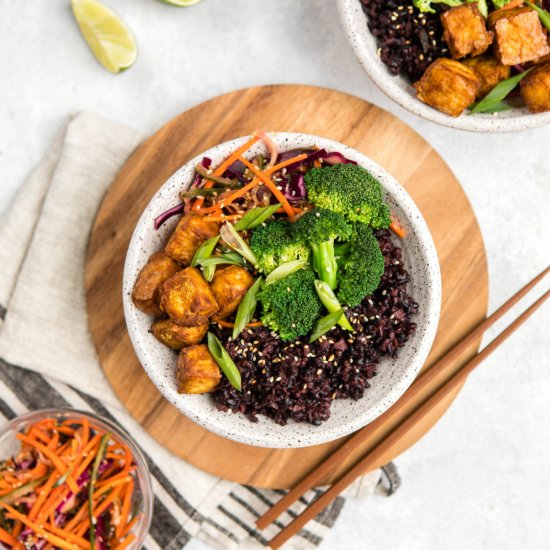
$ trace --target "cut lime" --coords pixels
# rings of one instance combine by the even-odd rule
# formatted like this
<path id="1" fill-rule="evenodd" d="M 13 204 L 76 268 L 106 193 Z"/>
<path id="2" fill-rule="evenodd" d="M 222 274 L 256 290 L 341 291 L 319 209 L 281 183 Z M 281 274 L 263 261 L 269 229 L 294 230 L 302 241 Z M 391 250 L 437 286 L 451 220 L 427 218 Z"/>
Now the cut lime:
<path id="1" fill-rule="evenodd" d="M 75 18 L 84 37 L 90 48 L 100 63 L 111 72 L 116 74 L 132 66 L 137 58 L 137 45 L 131 32 L 121 19 L 111 10 L 96 0 L 71 0 L 72 7 Z"/>
<path id="2" fill-rule="evenodd" d="M 163 3 L 174 6 L 181 7 L 188 7 L 196 4 L 202 1 L 203 0 L 159 0 Z"/>

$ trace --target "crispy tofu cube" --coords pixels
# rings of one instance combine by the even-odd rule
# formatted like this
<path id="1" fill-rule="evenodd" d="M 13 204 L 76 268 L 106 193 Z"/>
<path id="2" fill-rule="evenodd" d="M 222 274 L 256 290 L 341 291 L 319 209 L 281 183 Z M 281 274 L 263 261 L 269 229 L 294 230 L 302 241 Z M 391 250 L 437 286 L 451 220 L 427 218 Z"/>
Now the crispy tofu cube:
<path id="1" fill-rule="evenodd" d="M 218 365 L 209 351 L 207 346 L 203 344 L 183 348 L 180 352 L 178 360 L 177 373 L 178 392 L 186 394 L 200 394 L 214 391 L 218 385 L 221 378 L 221 372 Z"/>
<path id="2" fill-rule="evenodd" d="M 210 317 L 218 312 L 219 308 L 209 284 L 202 276 L 199 270 L 193 267 L 189 267 L 177 273 L 162 284 L 160 292 L 160 301 L 161 307 L 175 323 L 186 327 L 208 324 Z"/>
<path id="3" fill-rule="evenodd" d="M 219 233 L 219 223 L 214 221 L 209 221 L 208 217 L 194 213 L 189 213 L 182 217 L 163 251 L 169 256 L 183 265 L 186 266 L 190 264 L 197 249 L 208 239 Z"/>
<path id="4" fill-rule="evenodd" d="M 470 105 L 474 102 L 477 93 L 481 85 L 481 78 L 470 68 L 457 61 L 443 58 L 439 58 L 430 65 L 420 80 L 413 85 L 420 100 L 435 108 L 452 116 L 457 117 Z"/>
<path id="5" fill-rule="evenodd" d="M 511 69 L 509 66 L 502 65 L 493 55 L 485 55 L 483 56 L 469 58 L 463 61 L 464 64 L 472 69 L 481 79 L 481 86 L 478 91 L 477 95 L 477 99 L 483 98 L 500 82 L 510 77 Z"/>
<path id="6" fill-rule="evenodd" d="M 132 301 L 137 308 L 150 315 L 160 317 L 163 313 L 160 307 L 160 288 L 162 284 L 180 270 L 181 266 L 171 258 L 166 256 L 162 251 L 151 256 L 148 262 L 142 269 L 138 276 L 136 283 L 132 292 Z"/>
<path id="7" fill-rule="evenodd" d="M 208 324 L 194 326 L 188 327 L 179 325 L 168 319 L 154 321 L 151 330 L 154 336 L 161 342 L 172 349 L 179 350 L 183 347 L 197 344 L 202 340 L 208 329 Z"/>
<path id="8" fill-rule="evenodd" d="M 493 40 L 493 32 L 487 31 L 484 18 L 479 11 L 477 4 L 467 3 L 450 9 L 443 12 L 440 17 L 444 29 L 443 38 L 447 43 L 454 59 L 458 59 L 470 55 L 474 56 L 479 55 L 485 52 L 491 44 Z"/>
<path id="9" fill-rule="evenodd" d="M 544 56 L 550 53 L 546 30 L 543 26 L 536 11 L 528 7 L 518 7 L 518 8 L 499 10 L 490 14 L 488 21 L 489 27 L 495 32 L 494 53 L 503 65 L 512 65 L 521 64 Z"/>
<path id="10" fill-rule="evenodd" d="M 210 285 L 220 309 L 214 318 L 214 320 L 224 319 L 236 311 L 241 301 L 248 290 L 254 282 L 253 278 L 245 268 L 233 265 L 223 269 L 217 269 Z"/>
<path id="11" fill-rule="evenodd" d="M 536 113 L 541 112 L 550 111 L 550 60 L 548 62 L 538 65 L 521 80 L 520 86 L 521 94 L 525 103 L 530 111 Z"/>

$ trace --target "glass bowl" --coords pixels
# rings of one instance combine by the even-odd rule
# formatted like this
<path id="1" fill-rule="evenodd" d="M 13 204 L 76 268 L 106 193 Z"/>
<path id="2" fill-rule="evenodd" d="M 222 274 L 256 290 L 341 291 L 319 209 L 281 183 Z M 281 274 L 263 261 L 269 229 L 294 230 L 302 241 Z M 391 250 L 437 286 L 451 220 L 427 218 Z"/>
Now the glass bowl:
<path id="1" fill-rule="evenodd" d="M 112 440 L 127 445 L 132 452 L 136 465 L 136 481 L 134 498 L 138 503 L 141 499 L 141 520 L 136 523 L 131 532 L 135 536 L 135 540 L 128 548 L 135 550 L 141 548 L 149 531 L 152 518 L 153 504 L 153 493 L 150 473 L 143 453 L 129 435 L 120 427 L 109 420 L 88 412 L 71 409 L 44 409 L 27 413 L 13 419 L 6 424 L 0 427 L 0 461 L 15 455 L 20 449 L 21 442 L 16 438 L 16 434 L 24 430 L 27 426 L 47 418 L 55 418 L 61 421 L 68 420 L 77 420 L 84 417 L 103 431 L 110 434 Z M 6 548 L 0 541 L 0 549 Z"/>

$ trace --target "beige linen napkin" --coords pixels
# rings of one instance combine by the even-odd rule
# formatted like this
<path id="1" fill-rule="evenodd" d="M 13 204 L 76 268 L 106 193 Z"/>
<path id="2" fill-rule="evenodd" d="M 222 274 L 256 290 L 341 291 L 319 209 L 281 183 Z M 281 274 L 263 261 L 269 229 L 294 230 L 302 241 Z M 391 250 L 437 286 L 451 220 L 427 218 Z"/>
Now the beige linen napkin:
<path id="1" fill-rule="evenodd" d="M 84 261 L 90 229 L 103 195 L 128 157 L 143 138 L 138 132 L 105 120 L 91 113 L 83 113 L 72 119 L 58 136 L 40 164 L 23 187 L 10 209 L 0 222 L 0 423 L 29 409 L 64 406 L 93 411 L 118 421 L 138 442 L 146 453 L 153 478 L 155 497 L 154 523 L 144 546 L 149 549 L 179 550 L 194 536 L 222 549 L 260 547 L 319 493 L 317 489 L 312 491 L 277 523 L 260 533 L 255 529 L 254 520 L 282 495 L 280 491 L 260 490 L 219 479 L 197 469 L 171 454 L 157 443 L 127 414 L 102 373 L 88 332 L 84 293 Z M 338 516 L 344 500 L 340 497 L 288 544 L 288 549 L 309 549 L 319 544 Z M 380 470 L 366 476 L 350 489 L 351 494 L 371 494 L 377 490 L 383 493 Z M 390 468 L 387 475 L 390 481 L 390 491 L 397 485 Z"/>

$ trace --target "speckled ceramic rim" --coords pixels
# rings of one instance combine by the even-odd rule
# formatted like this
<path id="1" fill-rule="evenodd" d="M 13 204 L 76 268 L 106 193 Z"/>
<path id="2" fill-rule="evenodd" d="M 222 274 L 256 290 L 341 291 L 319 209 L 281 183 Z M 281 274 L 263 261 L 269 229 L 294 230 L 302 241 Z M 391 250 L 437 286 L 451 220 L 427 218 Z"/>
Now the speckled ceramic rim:
<path id="1" fill-rule="evenodd" d="M 377 86 L 388 96 L 402 107 L 425 119 L 448 127 L 476 132 L 489 133 L 499 133 L 519 131 L 534 127 L 542 126 L 550 123 L 550 112 L 535 114 L 529 113 L 528 108 L 514 109 L 492 115 L 476 114 L 472 115 L 464 114 L 458 117 L 452 117 L 432 108 L 418 100 L 411 86 L 404 78 L 391 75 L 386 67 L 377 54 L 377 46 L 375 38 L 367 28 L 367 18 L 363 12 L 360 0 L 338 0 L 338 6 L 343 27 L 350 43 L 356 55 L 367 73 Z"/>
<path id="2" fill-rule="evenodd" d="M 137 275 L 151 254 L 160 250 L 178 221 L 173 218 L 156 233 L 153 228 L 153 218 L 178 202 L 178 193 L 190 186 L 194 172 L 193 168 L 203 156 L 211 157 L 215 166 L 246 141 L 249 137 L 235 139 L 215 147 L 196 157 L 173 174 L 154 196 L 140 218 L 129 245 L 123 277 L 123 303 L 129 334 L 139 359 L 151 379 L 164 396 L 184 414 L 205 428 L 229 439 L 260 447 L 293 448 L 321 444 L 352 433 L 375 419 L 392 405 L 412 383 L 425 361 L 435 337 L 440 312 L 441 290 L 440 270 L 436 250 L 429 230 L 420 212 L 408 194 L 384 169 L 362 154 L 338 142 L 311 135 L 292 133 L 276 133 L 273 137 L 282 151 L 303 147 L 316 146 L 338 151 L 367 169 L 377 177 L 383 186 L 386 199 L 409 234 L 403 242 L 403 260 L 411 276 L 411 293 L 420 306 L 420 311 L 415 317 L 417 331 L 400 351 L 398 359 L 383 358 L 377 375 L 362 399 L 355 401 L 347 399 L 333 401 L 330 419 L 319 426 L 303 423 L 290 422 L 285 426 L 280 426 L 270 419 L 260 415 L 258 423 L 253 423 L 240 414 L 218 412 L 209 395 L 181 395 L 177 393 L 176 376 L 177 355 L 149 334 L 151 318 L 135 308 L 130 297 Z M 259 142 L 250 150 L 252 155 L 264 150 Z"/>

